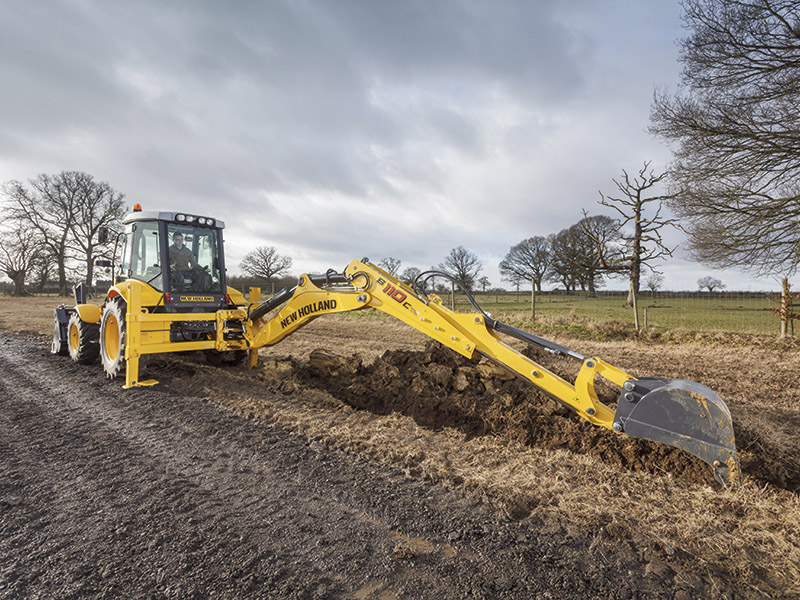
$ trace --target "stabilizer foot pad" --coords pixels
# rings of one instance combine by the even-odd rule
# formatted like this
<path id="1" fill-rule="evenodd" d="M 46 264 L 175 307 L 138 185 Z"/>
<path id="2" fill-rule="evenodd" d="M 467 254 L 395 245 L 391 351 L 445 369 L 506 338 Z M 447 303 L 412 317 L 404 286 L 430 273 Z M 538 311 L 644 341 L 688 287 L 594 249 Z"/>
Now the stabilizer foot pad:
<path id="1" fill-rule="evenodd" d="M 156 380 L 152 379 L 147 380 L 134 382 L 130 385 L 124 385 L 122 389 L 128 389 L 134 387 L 139 387 L 152 386 L 160 383 Z"/>

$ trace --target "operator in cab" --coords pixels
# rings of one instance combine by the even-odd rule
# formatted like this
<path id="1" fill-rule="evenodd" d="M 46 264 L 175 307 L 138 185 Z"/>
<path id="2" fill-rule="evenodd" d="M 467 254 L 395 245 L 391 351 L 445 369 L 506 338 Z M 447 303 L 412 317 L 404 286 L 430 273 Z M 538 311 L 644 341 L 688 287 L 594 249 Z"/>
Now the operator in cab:
<path id="1" fill-rule="evenodd" d="M 199 291 L 205 288 L 209 276 L 207 272 L 208 268 L 200 266 L 191 250 L 183 244 L 183 234 L 179 231 L 173 234 L 173 243 L 169 248 L 169 254 L 170 266 L 173 276 L 174 281 L 173 286 L 177 291 L 182 291 L 185 286 L 184 279 L 188 277 L 191 281 L 191 289 Z"/>

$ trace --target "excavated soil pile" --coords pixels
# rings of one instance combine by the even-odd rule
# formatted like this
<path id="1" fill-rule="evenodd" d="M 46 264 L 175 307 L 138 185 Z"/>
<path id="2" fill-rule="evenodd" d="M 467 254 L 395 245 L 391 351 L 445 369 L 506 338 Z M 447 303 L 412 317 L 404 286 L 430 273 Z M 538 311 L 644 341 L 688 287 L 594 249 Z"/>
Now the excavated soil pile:
<path id="1" fill-rule="evenodd" d="M 659 474 L 670 473 L 683 482 L 713 484 L 711 469 L 699 459 L 665 445 L 619 435 L 588 423 L 559 403 L 492 363 L 469 360 L 432 341 L 422 352 L 389 350 L 371 364 L 364 364 L 360 356 L 342 357 L 320 350 L 312 352 L 308 362 L 299 363 L 293 359 L 271 361 L 265 369 L 278 369 L 293 379 L 295 384 L 321 389 L 348 405 L 378 414 L 400 413 L 409 416 L 422 426 L 437 430 L 447 427 L 457 429 L 470 436 L 501 435 L 536 448 L 553 449 L 560 448 L 597 457 L 606 463 L 637 471 Z M 571 378 L 563 360 L 537 355 L 536 360 L 558 374 Z M 597 392 L 606 403 L 618 394 L 608 386 L 598 385 Z M 286 378 L 274 379 L 277 390 L 286 384 Z"/>

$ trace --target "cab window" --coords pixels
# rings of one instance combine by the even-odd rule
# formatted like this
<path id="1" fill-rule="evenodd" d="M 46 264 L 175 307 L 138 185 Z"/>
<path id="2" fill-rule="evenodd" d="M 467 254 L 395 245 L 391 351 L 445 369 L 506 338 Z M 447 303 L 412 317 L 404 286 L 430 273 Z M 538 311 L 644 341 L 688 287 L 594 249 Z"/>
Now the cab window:
<path id="1" fill-rule="evenodd" d="M 159 291 L 163 290 L 162 271 L 160 256 L 160 251 L 158 223 L 133 223 L 131 232 L 126 235 L 125 247 L 122 266 L 122 272 L 131 278 L 143 281 Z M 128 263 L 128 248 L 130 244 L 130 258 Z"/>
<path id="2" fill-rule="evenodd" d="M 169 246 L 170 286 L 172 292 L 221 292 L 219 249 L 218 238 L 220 230 L 188 225 L 168 224 L 167 231 Z"/>

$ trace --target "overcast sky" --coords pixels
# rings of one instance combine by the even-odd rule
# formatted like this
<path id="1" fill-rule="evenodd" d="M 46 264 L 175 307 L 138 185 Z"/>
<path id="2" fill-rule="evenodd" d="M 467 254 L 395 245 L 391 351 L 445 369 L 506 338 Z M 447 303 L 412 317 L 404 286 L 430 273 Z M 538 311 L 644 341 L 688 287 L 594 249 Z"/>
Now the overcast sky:
<path id="1" fill-rule="evenodd" d="M 428 267 L 440 263 L 452 247 L 462 245 L 479 255 L 493 285 L 501 284 L 496 266 L 512 245 L 529 236 L 551 234 L 578 221 L 584 208 L 592 214 L 612 214 L 597 204 L 599 190 L 610 193 L 621 169 L 637 170 L 645 159 L 661 170 L 669 163 L 670 150 L 646 132 L 654 87 L 677 85 L 679 71 L 677 40 L 683 35 L 678 0 L 448 1 L 416 0 L 133 1 L 129 2 L 0 0 L 0 182 L 70 169 L 88 172 L 149 209 L 185 211 L 225 220 L 228 270 L 236 273 L 242 256 L 257 245 L 272 245 L 294 259 L 294 272 L 342 269 L 352 258 L 394 256 L 406 266 Z M 715 271 L 685 260 L 681 249 L 662 268 L 668 289 L 696 289 L 697 277 L 713 273 L 733 289 L 774 289 L 777 284 L 741 273 Z M 681 235 L 669 234 L 672 244 L 681 244 Z"/>

